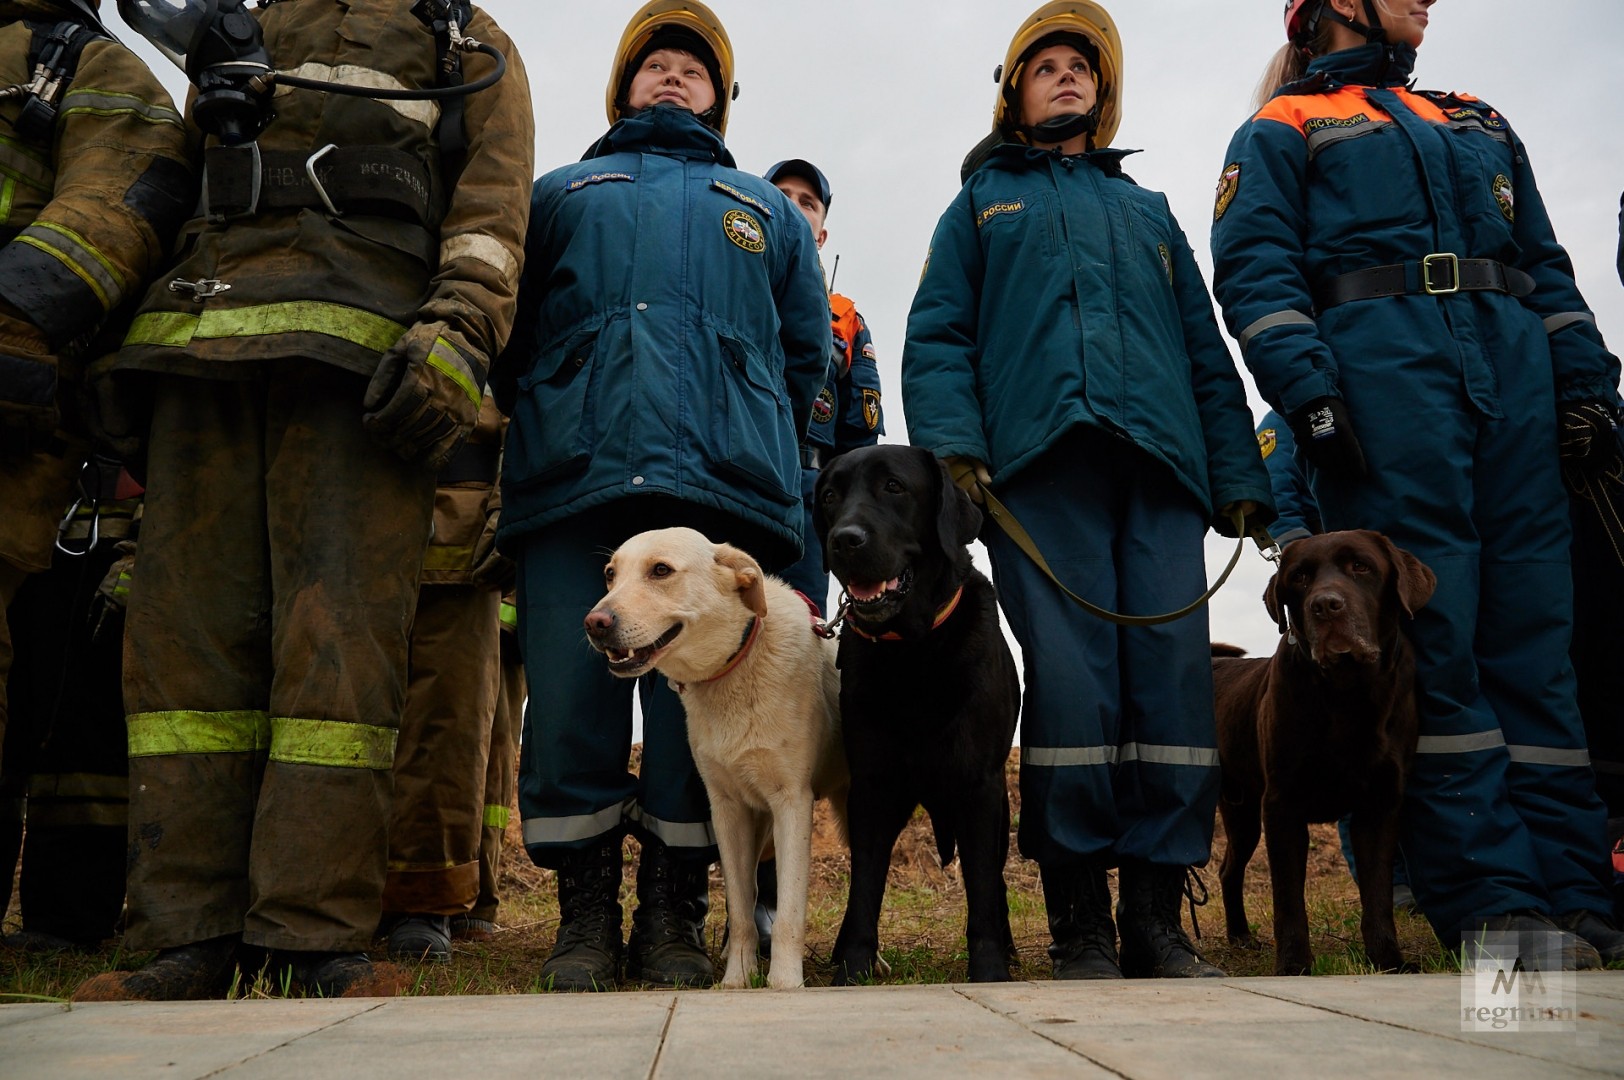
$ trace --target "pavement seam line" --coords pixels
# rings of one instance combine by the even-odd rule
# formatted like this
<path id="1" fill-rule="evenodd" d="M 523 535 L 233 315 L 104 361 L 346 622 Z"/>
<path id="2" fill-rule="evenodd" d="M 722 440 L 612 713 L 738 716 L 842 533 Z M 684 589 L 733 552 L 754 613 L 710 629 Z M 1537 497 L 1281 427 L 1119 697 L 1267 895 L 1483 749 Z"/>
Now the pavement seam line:
<path id="1" fill-rule="evenodd" d="M 659 1073 L 668 1036 L 680 998 L 680 993 L 673 992 L 671 1001 L 660 1033 L 658 1047 L 653 1061 L 647 1074 L 647 1080 L 653 1080 Z"/>
<path id="2" fill-rule="evenodd" d="M 1077 1057 L 1106 1072 L 1113 1076 L 1131 1080 L 1130 1075 L 1112 1067 L 1072 1046 L 1058 1040 L 1020 1021 L 1010 1014 L 1002 1012 L 968 995 L 958 987 L 949 987 L 956 994 L 973 1005 L 977 1006 L 1072 1055 Z"/>
<path id="3" fill-rule="evenodd" d="M 281 1043 L 202 1075 L 197 1080 L 207 1080 L 266 1056 L 313 1035 L 325 1032 L 359 1017 L 366 1015 L 390 1003 L 387 999 L 372 1006 L 294 1036 Z"/>
<path id="4" fill-rule="evenodd" d="M 1462 1045 L 1489 1049 L 1549 1065 L 1554 1064 L 1600 1075 L 1615 1075 L 1606 1071 L 1566 1062 L 1553 1062 L 1548 1058 L 1525 1053 L 1508 1047 L 1496 1046 L 1463 1038 L 1451 1033 L 1442 1033 L 1387 1020 L 1362 1015 L 1327 1005 L 1307 1002 L 1266 992 L 1262 990 L 1231 984 L 1234 988 L 1256 996 L 1327 1012 L 1335 1015 L 1453 1042 Z"/>

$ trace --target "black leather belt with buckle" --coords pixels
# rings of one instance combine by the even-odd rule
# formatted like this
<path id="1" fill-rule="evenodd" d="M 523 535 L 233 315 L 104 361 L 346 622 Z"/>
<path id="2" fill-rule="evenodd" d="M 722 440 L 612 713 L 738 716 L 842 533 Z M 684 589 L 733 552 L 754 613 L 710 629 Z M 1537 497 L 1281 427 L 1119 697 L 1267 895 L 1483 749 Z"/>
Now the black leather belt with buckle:
<path id="1" fill-rule="evenodd" d="M 1348 302 L 1400 295 L 1417 294 L 1443 296 L 1465 291 L 1498 291 L 1520 298 L 1534 292 L 1535 282 L 1528 274 L 1495 260 L 1459 258 L 1452 253 L 1433 253 L 1417 261 L 1378 266 L 1337 276 L 1323 283 L 1315 292 L 1316 308 L 1321 311 Z"/>

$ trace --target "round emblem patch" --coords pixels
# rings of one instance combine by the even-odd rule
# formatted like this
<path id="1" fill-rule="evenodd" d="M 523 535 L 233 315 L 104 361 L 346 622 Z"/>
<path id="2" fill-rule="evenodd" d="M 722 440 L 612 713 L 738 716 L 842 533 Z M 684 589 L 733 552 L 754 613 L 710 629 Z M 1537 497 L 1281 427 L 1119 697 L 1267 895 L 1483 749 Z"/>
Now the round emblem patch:
<path id="1" fill-rule="evenodd" d="M 1278 445 L 1276 429 L 1266 428 L 1257 432 L 1256 436 L 1262 458 L 1267 459 L 1274 451 Z"/>
<path id="2" fill-rule="evenodd" d="M 758 220 L 750 214 L 742 210 L 732 209 L 725 214 L 723 220 L 724 231 L 729 239 L 735 244 L 748 252 L 759 253 L 763 252 L 766 246 L 763 228 Z"/>
<path id="3" fill-rule="evenodd" d="M 1224 215 L 1238 190 L 1239 178 L 1241 167 L 1239 163 L 1230 163 L 1224 167 L 1217 185 L 1214 213 L 1214 222 L 1218 221 Z"/>
<path id="4" fill-rule="evenodd" d="M 829 387 L 825 386 L 820 392 L 813 406 L 812 419 L 818 423 L 829 423 L 833 418 L 835 403 L 835 398 Z"/>
<path id="5" fill-rule="evenodd" d="M 1509 221 L 1514 221 L 1514 191 L 1513 186 L 1509 178 L 1503 174 L 1497 174 L 1491 184 L 1492 193 L 1504 217 Z"/>

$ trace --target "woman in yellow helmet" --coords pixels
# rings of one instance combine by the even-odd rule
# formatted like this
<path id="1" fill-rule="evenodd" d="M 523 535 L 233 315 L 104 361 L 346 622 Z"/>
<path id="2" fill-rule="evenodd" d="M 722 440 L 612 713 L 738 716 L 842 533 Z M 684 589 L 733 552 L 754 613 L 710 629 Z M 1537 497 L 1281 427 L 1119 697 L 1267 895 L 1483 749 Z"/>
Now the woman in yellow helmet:
<path id="1" fill-rule="evenodd" d="M 630 831 L 641 843 L 636 909 L 625 953 L 628 976 L 657 984 L 706 985 L 714 975 L 701 936 L 715 842 L 705 791 L 689 752 L 681 703 L 662 677 L 640 680 L 645 747 L 639 776 L 628 774 L 634 681 L 616 679 L 601 657 L 582 647 L 581 619 L 601 595 L 605 554 L 644 529 L 685 525 L 748 550 L 770 569 L 794 564 L 803 545 L 799 446 L 829 367 L 829 313 L 811 232 L 804 218 L 770 182 L 735 169 L 722 137 L 733 92 L 731 48 L 716 16 L 700 3 L 657 0 L 634 15 L 617 52 L 606 99 L 611 128 L 582 162 L 549 172 L 534 187 L 518 324 L 494 377 L 499 400 L 512 417 L 505 456 L 502 545 L 518 558 L 518 625 L 530 681 L 519 789 L 526 849 L 536 864 L 558 869 L 562 925 L 542 978 L 553 989 L 593 989 L 616 983 L 622 955 L 619 891 L 622 836 Z"/>
<path id="2" fill-rule="evenodd" d="M 1126 151 L 1109 148 L 1120 116 L 1121 45 L 1110 15 L 1093 3 L 1050 3 L 1023 23 L 1001 68 L 994 132 L 966 162 L 967 182 L 939 222 L 909 321 L 901 374 L 910 440 L 942 456 L 974 497 L 987 485 L 1024 525 L 1066 585 L 1097 605 L 1139 615 L 1179 608 L 1205 589 L 1203 537 L 1209 526 L 1228 531 L 1235 510 L 1256 526 L 1274 515 L 1239 376 L 1218 330 L 1200 271 L 1163 195 L 1138 187 L 1121 172 Z M 1218 782 L 1206 613 L 1155 627 L 1119 628 L 1075 608 L 1001 529 L 984 532 L 1001 601 L 1024 655 L 1020 850 L 1041 864 L 1056 978 L 1222 975 L 1199 957 L 1180 926 L 1179 903 L 1187 868 L 1208 860 Z M 1120 866 L 1120 964 L 1106 871 Z"/>

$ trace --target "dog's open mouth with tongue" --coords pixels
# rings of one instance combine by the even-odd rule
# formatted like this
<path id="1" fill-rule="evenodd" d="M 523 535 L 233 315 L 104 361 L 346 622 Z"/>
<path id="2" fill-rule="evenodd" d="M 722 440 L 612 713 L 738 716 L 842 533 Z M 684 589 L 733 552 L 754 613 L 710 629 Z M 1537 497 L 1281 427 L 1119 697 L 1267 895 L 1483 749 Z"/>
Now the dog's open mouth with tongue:
<path id="1" fill-rule="evenodd" d="M 905 601 L 912 586 L 914 574 L 911 567 L 905 567 L 898 575 L 887 580 L 871 582 L 850 581 L 845 584 L 845 590 L 851 601 L 851 611 L 866 622 L 875 623 L 884 622 L 897 614 Z"/>

